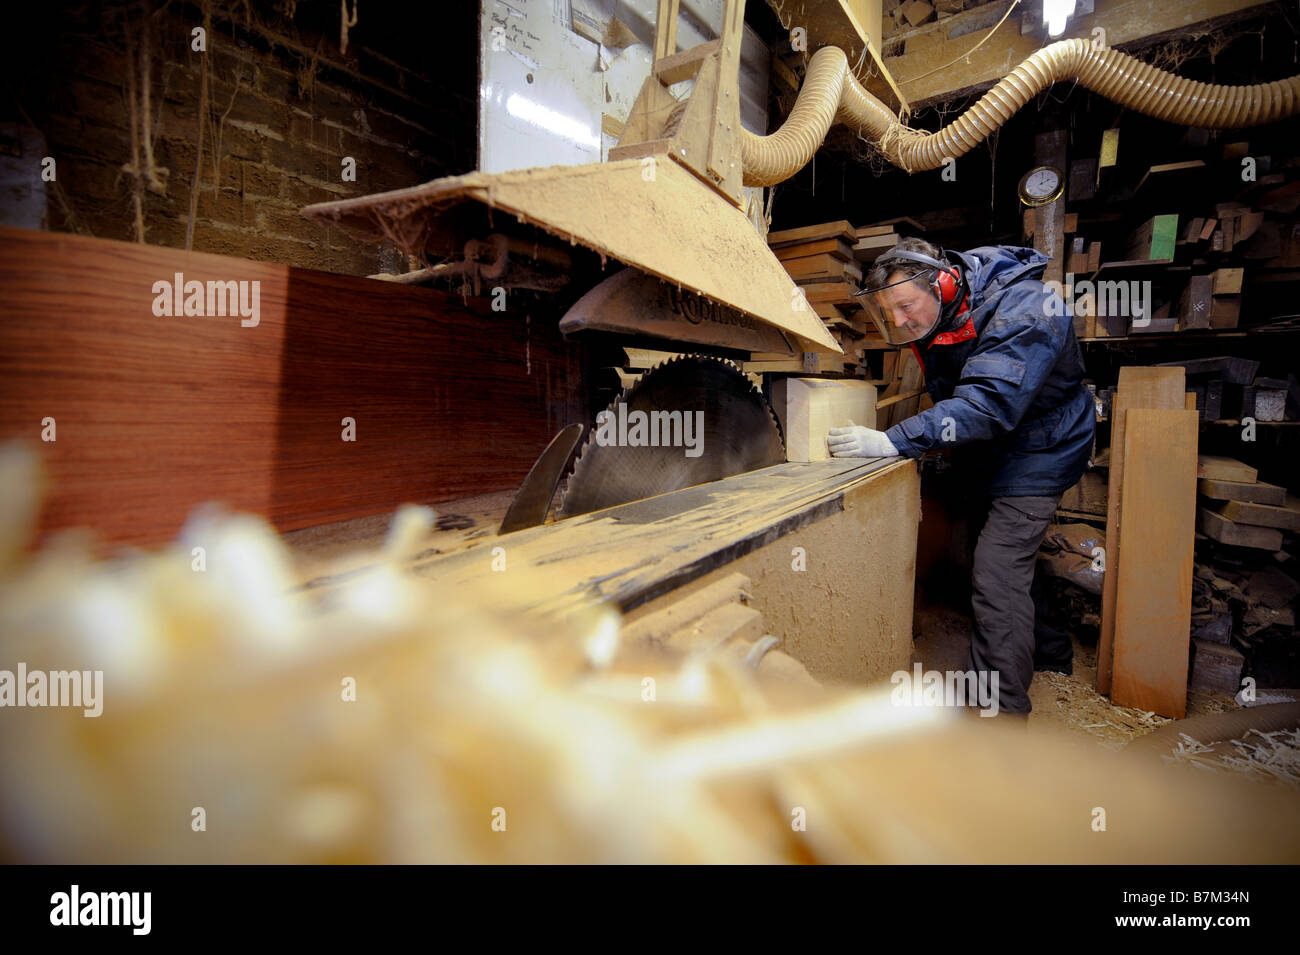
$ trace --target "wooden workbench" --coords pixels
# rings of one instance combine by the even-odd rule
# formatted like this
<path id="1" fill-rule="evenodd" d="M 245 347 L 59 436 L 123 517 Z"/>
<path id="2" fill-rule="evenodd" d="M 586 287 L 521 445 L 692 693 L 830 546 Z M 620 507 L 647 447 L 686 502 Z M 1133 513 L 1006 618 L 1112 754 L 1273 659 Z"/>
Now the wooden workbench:
<path id="1" fill-rule="evenodd" d="M 768 632 L 783 639 L 786 649 L 822 681 L 867 682 L 906 667 L 910 656 L 916 537 L 919 515 L 919 481 L 915 461 L 887 458 L 787 463 L 507 535 L 484 535 L 465 541 L 451 553 L 417 556 L 406 565 L 415 573 L 459 584 L 499 574 L 545 581 L 526 601 L 533 612 L 562 616 L 595 603 L 613 606 L 630 622 L 731 573 L 741 572 L 754 582 L 751 604 L 762 611 Z M 329 586 L 329 578 L 307 583 L 308 587 Z"/>

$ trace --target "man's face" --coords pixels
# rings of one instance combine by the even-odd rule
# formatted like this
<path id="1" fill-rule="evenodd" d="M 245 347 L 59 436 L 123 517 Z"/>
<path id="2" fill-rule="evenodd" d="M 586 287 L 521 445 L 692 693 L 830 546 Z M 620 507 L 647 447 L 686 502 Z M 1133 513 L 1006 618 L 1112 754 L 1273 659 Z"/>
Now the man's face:
<path id="1" fill-rule="evenodd" d="M 899 340 L 916 340 L 922 338 L 933 328 L 939 317 L 939 302 L 927 282 L 928 272 L 912 281 L 903 281 L 908 277 L 899 271 L 889 275 L 888 281 L 893 284 L 877 293 L 875 299 L 889 325 L 898 330 L 896 334 Z"/>

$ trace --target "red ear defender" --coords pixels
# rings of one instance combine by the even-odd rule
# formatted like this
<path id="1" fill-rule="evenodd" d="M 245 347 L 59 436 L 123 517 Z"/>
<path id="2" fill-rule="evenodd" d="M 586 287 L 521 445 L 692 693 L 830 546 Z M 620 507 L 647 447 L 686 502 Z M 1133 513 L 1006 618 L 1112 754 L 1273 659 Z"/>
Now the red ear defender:
<path id="1" fill-rule="evenodd" d="M 944 269 L 937 270 L 933 284 L 941 304 L 948 304 L 955 300 L 958 293 L 957 272 L 955 266 L 951 271 Z"/>

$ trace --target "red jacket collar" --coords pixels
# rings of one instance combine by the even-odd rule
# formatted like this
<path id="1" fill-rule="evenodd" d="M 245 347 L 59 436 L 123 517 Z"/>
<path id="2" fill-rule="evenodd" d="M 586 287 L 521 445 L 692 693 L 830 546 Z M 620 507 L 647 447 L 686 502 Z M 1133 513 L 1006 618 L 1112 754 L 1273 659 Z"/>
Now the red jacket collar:
<path id="1" fill-rule="evenodd" d="M 973 324 L 973 316 L 969 316 L 963 325 L 955 330 L 938 334 L 926 346 L 927 350 L 934 345 L 945 345 L 954 344 L 975 338 L 977 334 Z M 924 364 L 920 350 L 914 341 L 910 346 L 920 366 L 924 369 Z M 962 303 L 958 311 L 958 316 L 968 312 L 969 296 Z"/>

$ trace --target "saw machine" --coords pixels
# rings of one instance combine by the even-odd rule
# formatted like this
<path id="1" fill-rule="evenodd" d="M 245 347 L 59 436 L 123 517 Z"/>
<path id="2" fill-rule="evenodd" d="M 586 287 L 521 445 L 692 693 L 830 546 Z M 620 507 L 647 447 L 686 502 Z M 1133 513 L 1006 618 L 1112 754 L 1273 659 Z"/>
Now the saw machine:
<path id="1" fill-rule="evenodd" d="M 761 393 L 733 361 L 756 351 L 794 356 L 804 352 L 842 353 L 838 345 L 743 211 L 739 71 L 744 0 L 728 0 L 720 38 L 676 52 L 677 0 L 662 0 L 656 27 L 654 64 L 632 109 L 620 142 L 603 163 L 451 177 L 400 191 L 307 207 L 303 214 L 332 223 L 369 240 L 390 240 L 429 266 L 409 274 L 375 278 L 408 283 L 459 281 L 480 295 L 499 288 L 578 296 L 559 323 L 566 338 L 639 345 L 686 355 L 650 370 L 612 402 L 610 418 L 641 412 L 648 422 L 680 427 L 680 417 L 699 413 L 701 454 L 685 454 L 676 430 L 667 442 L 601 441 L 598 427 L 563 429 L 539 458 L 501 526 L 502 533 L 542 523 L 585 429 L 587 437 L 555 514 L 567 517 L 785 462 L 780 424 Z M 693 78 L 690 96 L 678 102 L 667 86 Z M 600 278 L 612 258 L 627 267 Z M 573 285 L 596 281 L 584 294 Z"/>

